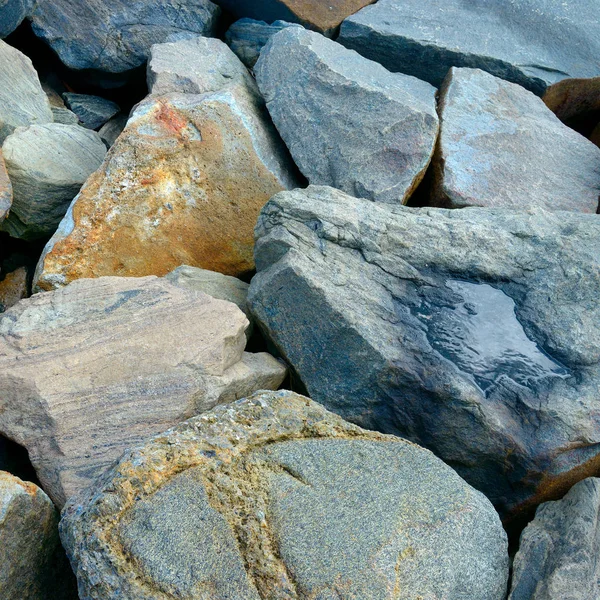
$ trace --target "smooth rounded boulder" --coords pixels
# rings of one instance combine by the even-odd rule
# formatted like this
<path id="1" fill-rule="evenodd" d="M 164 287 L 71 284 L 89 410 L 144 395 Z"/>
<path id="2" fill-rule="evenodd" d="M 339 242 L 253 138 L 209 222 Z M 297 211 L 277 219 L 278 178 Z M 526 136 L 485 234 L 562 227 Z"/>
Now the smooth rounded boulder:
<path id="1" fill-rule="evenodd" d="M 104 477 L 97 490 L 64 507 L 61 523 L 61 537 L 78 578 L 80 595 L 90 600 L 186 598 L 220 600 L 298 599 L 327 598 L 384 600 L 441 597 L 448 599 L 503 600 L 508 576 L 507 540 L 497 515 L 484 496 L 470 487 L 451 469 L 427 451 L 402 439 L 361 430 L 300 395 L 284 391 L 259 393 L 186 422 L 125 454 L 119 464 Z"/>

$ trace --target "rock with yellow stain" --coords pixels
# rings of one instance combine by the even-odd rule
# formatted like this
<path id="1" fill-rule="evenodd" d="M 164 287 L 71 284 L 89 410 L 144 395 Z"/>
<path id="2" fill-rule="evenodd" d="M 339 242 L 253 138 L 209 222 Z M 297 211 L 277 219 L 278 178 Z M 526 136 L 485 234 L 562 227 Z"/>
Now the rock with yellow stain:
<path id="1" fill-rule="evenodd" d="M 264 108 L 252 95 L 226 89 L 210 94 L 171 94 L 149 99 L 138 106 L 124 131 L 109 152 L 103 165 L 88 181 L 71 205 L 56 233 L 46 246 L 37 269 L 37 287 L 47 291 L 83 277 L 164 275 L 183 263 L 235 276 L 253 270 L 254 226 L 261 208 L 278 191 L 296 186 L 292 164 L 274 129 L 264 114 Z"/>

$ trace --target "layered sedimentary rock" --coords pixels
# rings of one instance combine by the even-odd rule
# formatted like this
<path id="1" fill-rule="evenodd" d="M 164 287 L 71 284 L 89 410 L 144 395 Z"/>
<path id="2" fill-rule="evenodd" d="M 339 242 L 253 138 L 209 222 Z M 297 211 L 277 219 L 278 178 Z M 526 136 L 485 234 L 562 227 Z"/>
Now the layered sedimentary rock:
<path id="1" fill-rule="evenodd" d="M 13 193 L 11 181 L 10 181 L 1 149 L 0 150 L 0 224 L 6 217 L 12 204 Z"/>
<path id="2" fill-rule="evenodd" d="M 81 125 L 88 129 L 97 130 L 106 123 L 120 111 L 119 106 L 115 103 L 102 97 L 84 94 L 70 93 L 64 93 L 63 97 L 68 107 L 78 118 Z"/>

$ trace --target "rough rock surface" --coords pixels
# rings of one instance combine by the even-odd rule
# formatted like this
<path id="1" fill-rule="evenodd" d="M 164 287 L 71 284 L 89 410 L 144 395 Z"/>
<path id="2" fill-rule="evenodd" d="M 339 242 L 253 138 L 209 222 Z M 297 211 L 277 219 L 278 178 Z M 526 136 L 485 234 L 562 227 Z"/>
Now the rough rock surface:
<path id="1" fill-rule="evenodd" d="M 3 156 L 2 150 L 0 148 L 0 223 L 4 220 L 8 213 L 12 204 L 12 200 L 13 194 L 11 181 L 10 181 Z"/>
<path id="2" fill-rule="evenodd" d="M 48 99 L 42 88 L 37 74 L 29 58 L 19 51 L 0 40 L 0 147 L 8 135 L 10 135 L 16 127 L 53 122 L 53 118 Z"/>
<path id="3" fill-rule="evenodd" d="M 214 33 L 221 10 L 208 0 L 181 0 L 175 3 L 171 0 L 111 0 L 110 4 L 102 0 L 77 0 L 75 7 L 72 0 L 39 0 L 32 18 L 34 32 L 48 43 L 57 53 L 64 64 L 73 69 L 94 69 L 111 73 L 121 73 L 143 65 L 146 61 L 152 45 L 166 41 L 172 36 L 187 32 L 210 36 Z"/>
<path id="4" fill-rule="evenodd" d="M 285 376 L 285 368 L 270 355 L 245 353 L 247 319 L 235 305 L 154 277 L 142 278 L 106 278 L 78 281 L 60 290 L 33 296 L 4 313 L 0 320 L 0 432 L 26 447 L 44 489 L 58 505 L 90 483 L 125 450 L 191 416 L 261 389 L 276 389 Z"/>
<path id="5" fill-rule="evenodd" d="M 14 31 L 18 26 L 30 13 L 36 0 L 0 0 L 0 38 L 4 38 Z"/>
<path id="6" fill-rule="evenodd" d="M 121 114 L 109 120 L 106 124 L 102 126 L 98 132 L 106 147 L 109 148 L 113 145 L 126 126 L 128 119 L 127 115 Z"/>
<path id="7" fill-rule="evenodd" d="M 577 0 L 566 2 L 551 0 L 512 0 L 508 2 L 483 2 L 459 0 L 379 0 L 375 5 L 369 6 L 350 17 L 343 23 L 338 41 L 393 71 L 401 71 L 440 86 L 451 66 L 478 68 L 523 86 L 545 99 L 550 108 L 563 118 L 568 118 L 579 112 L 600 109 L 600 4 L 595 0 Z"/>
<path id="8" fill-rule="evenodd" d="M 74 600 L 77 596 L 72 583 L 72 577 L 58 536 L 58 512 L 46 494 L 34 484 L 24 481 L 0 470 L 0 597 L 7 600 Z"/>
<path id="9" fill-rule="evenodd" d="M 79 125 L 79 118 L 72 111 L 68 109 L 59 93 L 47 82 L 42 82 L 42 87 L 48 98 L 53 116 L 53 122 L 70 125 Z"/>
<path id="10" fill-rule="evenodd" d="M 600 389 L 600 219 L 595 215 L 566 212 L 516 212 L 499 209 L 466 208 L 461 210 L 415 209 L 370 203 L 328 188 L 313 187 L 277 195 L 263 208 L 257 227 L 256 261 L 258 273 L 252 281 L 248 301 L 254 315 L 300 376 L 311 397 L 339 414 L 367 428 L 399 434 L 431 449 L 491 499 L 504 516 L 513 516 L 542 501 L 558 497 L 576 481 L 598 471 L 600 460 L 600 421 L 597 405 Z"/>
<path id="11" fill-rule="evenodd" d="M 13 202 L 10 215 L 1 226 L 13 236 L 28 239 L 43 238 L 53 234 L 64 216 L 71 202 L 90 175 L 100 167 L 106 154 L 106 147 L 97 133 L 78 126 L 51 123 L 25 128 L 19 128 L 6 139 L 2 148 L 8 172 L 13 188 Z"/>
<path id="12" fill-rule="evenodd" d="M 86 183 L 41 257 L 37 274 L 39 289 L 49 289 L 79 278 L 106 275 L 139 276 L 152 274 L 164 275 L 183 263 L 237 276 L 253 269 L 253 228 L 260 210 L 272 195 L 295 184 L 289 159 L 274 129 L 263 117 L 262 108 L 240 94 L 225 90 L 211 95 L 177 94 L 150 99 L 138 105 L 126 128 L 109 152 L 104 164 Z"/>
<path id="13" fill-rule="evenodd" d="M 285 21 L 278 20 L 270 24 L 263 21 L 258 21 L 253 19 L 243 18 L 232 24 L 226 32 L 225 39 L 232 50 L 245 65 L 249 68 L 253 68 L 259 58 L 261 50 L 265 46 L 272 36 L 283 29 L 295 25 Z"/>
<path id="14" fill-rule="evenodd" d="M 63 96 L 67 106 L 78 118 L 81 125 L 89 129 L 96 130 L 106 123 L 113 117 L 119 113 L 120 109 L 117 104 L 104 98 L 97 96 L 84 94 L 80 94 L 67 92 Z"/>
<path id="15" fill-rule="evenodd" d="M 595 600 L 600 597 L 600 479 L 589 478 L 575 485 L 562 500 L 543 504 L 537 510 L 535 519 L 523 531 L 519 551 L 515 557 L 512 588 L 509 600 Z"/>
<path id="16" fill-rule="evenodd" d="M 26 267 L 19 267 L 19 268 L 7 274 L 0 281 L 0 313 L 15 305 L 19 301 L 27 296 L 28 290 L 27 282 L 28 274 Z"/>
<path id="17" fill-rule="evenodd" d="M 373 600 L 429 598 L 464 599 L 466 590 L 470 600 L 503 600 L 508 568 L 506 536 L 490 503 L 429 452 L 401 439 L 362 430 L 325 411 L 321 406 L 291 392 L 262 393 L 185 422 L 128 454 L 101 482 L 97 491 L 64 508 L 60 534 L 76 572 L 82 597 L 92 600 L 197 598 L 249 600 L 366 599 Z"/>
<path id="18" fill-rule="evenodd" d="M 278 20 L 282 20 L 295 23 L 299 23 L 309 28 L 330 35 L 334 33 L 345 18 L 376 0 L 320 0 L 262 0 L 258 2 L 254 0 L 214 0 L 221 6 L 239 18 L 246 17 L 271 23 Z"/>
<path id="19" fill-rule="evenodd" d="M 287 28 L 273 36 L 262 52 L 255 69 L 258 84 L 274 122 L 299 168 L 311 184 L 329 185 L 353 195 L 376 201 L 400 203 L 406 200 L 422 178 L 433 154 L 438 128 L 434 87 L 408 76 L 390 73 L 385 69 L 319 34 L 299 28 Z"/>
<path id="20" fill-rule="evenodd" d="M 440 92 L 440 136 L 433 162 L 435 178 L 434 191 L 436 205 L 456 208 L 470 206 L 501 207 L 520 209 L 538 206 L 548 210 L 566 210 L 596 213 L 599 208 L 600 188 L 600 149 L 581 135 L 563 124 L 538 97 L 520 86 L 507 82 L 478 69 L 452 68 Z"/>

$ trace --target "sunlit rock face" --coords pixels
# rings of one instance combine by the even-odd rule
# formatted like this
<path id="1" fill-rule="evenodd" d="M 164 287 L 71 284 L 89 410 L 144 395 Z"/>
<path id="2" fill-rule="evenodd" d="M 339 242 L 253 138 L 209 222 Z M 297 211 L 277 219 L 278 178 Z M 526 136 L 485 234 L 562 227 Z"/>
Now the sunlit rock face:
<path id="1" fill-rule="evenodd" d="M 312 187 L 276 195 L 263 209 L 257 228 L 256 258 L 258 273 L 251 284 L 248 302 L 258 322 L 293 366 L 311 396 L 346 418 L 367 428 L 396 433 L 430 448 L 491 499 L 505 517 L 514 517 L 541 501 L 563 493 L 571 484 L 599 467 L 600 418 L 596 407 L 600 386 L 600 345 L 598 291 L 600 287 L 600 222 L 596 215 L 466 208 L 461 210 L 419 209 L 373 204 L 325 187 Z"/>

